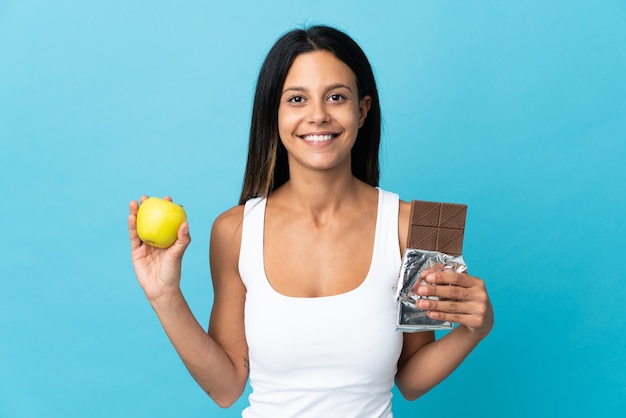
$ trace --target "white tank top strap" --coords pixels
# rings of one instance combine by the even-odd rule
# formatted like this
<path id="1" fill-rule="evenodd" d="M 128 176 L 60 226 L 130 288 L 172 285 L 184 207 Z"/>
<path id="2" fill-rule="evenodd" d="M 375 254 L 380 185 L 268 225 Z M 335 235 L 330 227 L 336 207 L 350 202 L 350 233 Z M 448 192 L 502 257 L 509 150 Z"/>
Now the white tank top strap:
<path id="1" fill-rule="evenodd" d="M 375 254 L 381 254 L 381 260 L 393 260 L 395 255 L 401 258 L 398 232 L 399 196 L 394 193 L 379 189 L 379 204 L 377 218 L 377 229 L 378 239 L 376 244 L 380 247 L 375 249 Z"/>
<path id="2" fill-rule="evenodd" d="M 247 288 L 253 284 L 247 279 L 260 277 L 259 272 L 264 272 L 263 247 L 264 220 L 265 214 L 266 198 L 258 197 L 249 200 L 245 203 L 242 227 L 242 234 L 239 261 L 238 265 L 241 278 Z M 248 272 L 252 274 L 246 274 Z"/>

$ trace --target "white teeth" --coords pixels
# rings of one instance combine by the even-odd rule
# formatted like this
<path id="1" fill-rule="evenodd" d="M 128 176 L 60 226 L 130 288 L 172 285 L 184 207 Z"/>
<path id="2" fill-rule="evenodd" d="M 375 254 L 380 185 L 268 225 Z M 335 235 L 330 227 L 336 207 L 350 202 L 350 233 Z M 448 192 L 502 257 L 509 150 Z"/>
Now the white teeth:
<path id="1" fill-rule="evenodd" d="M 317 142 L 328 141 L 334 138 L 334 135 L 330 134 L 326 134 L 328 135 L 307 135 L 303 136 L 303 139 L 307 141 Z"/>

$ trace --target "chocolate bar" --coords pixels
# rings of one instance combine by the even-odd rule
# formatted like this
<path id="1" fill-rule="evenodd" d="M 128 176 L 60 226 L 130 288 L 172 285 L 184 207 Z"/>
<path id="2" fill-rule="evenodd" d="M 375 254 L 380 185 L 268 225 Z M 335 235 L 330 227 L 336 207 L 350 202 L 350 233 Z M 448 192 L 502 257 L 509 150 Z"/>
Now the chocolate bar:
<path id="1" fill-rule="evenodd" d="M 411 201 L 410 223 L 407 240 L 407 246 L 403 259 L 395 297 L 399 302 L 396 330 L 404 332 L 416 332 L 430 330 L 443 330 L 452 328 L 453 324 L 448 321 L 434 320 L 428 317 L 427 312 L 419 309 L 416 305 L 417 301 L 423 297 L 416 294 L 413 290 L 423 270 L 432 268 L 436 266 L 444 270 L 459 273 L 466 272 L 467 268 L 462 256 L 462 249 L 467 209 L 466 205 L 458 204 L 418 201 Z M 427 299 L 439 300 L 439 297 L 431 296 Z"/>

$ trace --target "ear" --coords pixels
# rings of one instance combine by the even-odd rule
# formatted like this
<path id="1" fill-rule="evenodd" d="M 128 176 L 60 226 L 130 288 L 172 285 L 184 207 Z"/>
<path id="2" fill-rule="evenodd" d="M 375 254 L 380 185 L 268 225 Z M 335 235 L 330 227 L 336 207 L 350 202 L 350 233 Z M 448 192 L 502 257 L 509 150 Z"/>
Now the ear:
<path id="1" fill-rule="evenodd" d="M 371 107 L 371 97 L 368 95 L 362 98 L 359 103 L 359 118 L 358 127 L 361 128 Z"/>

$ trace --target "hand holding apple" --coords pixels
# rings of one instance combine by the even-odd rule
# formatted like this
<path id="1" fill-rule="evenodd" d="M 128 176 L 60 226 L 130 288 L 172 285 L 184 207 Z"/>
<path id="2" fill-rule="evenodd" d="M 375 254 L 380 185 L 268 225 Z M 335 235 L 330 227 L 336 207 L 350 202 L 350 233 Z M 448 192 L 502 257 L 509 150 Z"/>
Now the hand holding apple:
<path id="1" fill-rule="evenodd" d="M 155 197 L 150 197 L 142 202 L 137 213 L 136 223 L 137 233 L 140 239 L 145 243 L 158 248 L 168 248 L 176 241 L 179 228 L 186 219 L 186 214 L 183 207 L 168 200 Z"/>
<path id="2" fill-rule="evenodd" d="M 182 207 L 171 202 L 171 198 L 160 199 L 142 196 L 140 201 L 131 201 L 129 205 L 130 213 L 128 219 L 128 226 L 130 238 L 132 262 L 138 281 L 151 303 L 157 303 L 161 298 L 179 290 L 182 261 L 186 249 L 191 241 L 185 213 Z"/>

